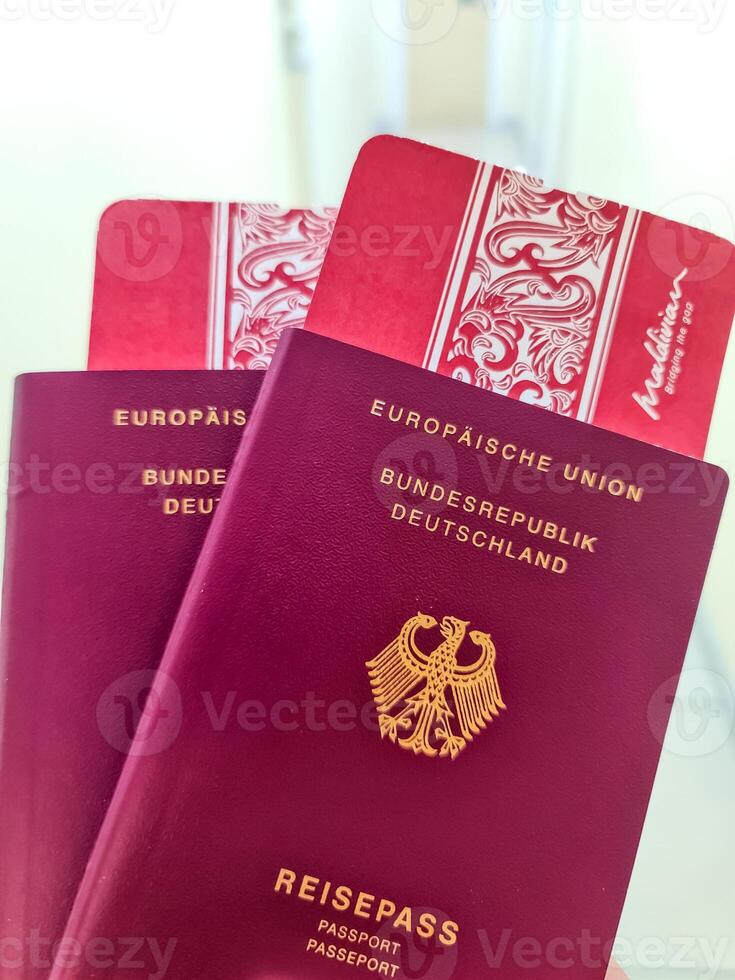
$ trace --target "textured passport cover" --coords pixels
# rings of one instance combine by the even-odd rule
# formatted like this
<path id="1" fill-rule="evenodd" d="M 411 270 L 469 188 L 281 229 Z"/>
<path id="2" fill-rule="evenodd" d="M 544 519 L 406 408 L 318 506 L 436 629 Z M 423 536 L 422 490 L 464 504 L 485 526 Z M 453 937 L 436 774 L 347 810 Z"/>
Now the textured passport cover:
<path id="1" fill-rule="evenodd" d="M 302 327 L 334 223 L 337 209 L 287 210 L 266 204 L 186 202 L 165 200 L 121 200 L 103 212 L 99 225 L 88 365 L 93 369 L 263 368 L 268 365 L 283 326 Z"/>
<path id="2" fill-rule="evenodd" d="M 379 137 L 365 144 L 354 167 L 311 307 L 307 328 L 606 428 L 692 455 L 702 457 L 735 306 L 735 261 L 731 244 L 710 234 L 596 197 L 546 188 L 538 179 L 405 139 Z"/>
<path id="3" fill-rule="evenodd" d="M 125 977 L 123 937 L 140 936 L 135 953 L 142 975 L 270 980 L 384 976 L 470 979 L 552 977 L 563 960 L 569 976 L 602 978 L 620 916 L 661 748 L 647 720 L 651 696 L 680 670 L 727 488 L 722 470 L 303 331 L 289 331 L 281 341 L 173 631 L 157 681 L 162 705 L 174 693 L 181 726 L 177 738 L 160 753 L 128 760 L 69 922 L 67 957 L 53 977 Z M 107 937 L 106 956 L 93 945 L 94 937 Z"/>
<path id="4" fill-rule="evenodd" d="M 127 751 L 146 752 L 157 743 L 133 737 L 153 672 L 159 662 L 206 531 L 242 433 L 242 415 L 252 407 L 262 374 L 222 372 L 28 374 L 17 380 L 11 459 L 2 630 L 3 719 L 0 764 L 0 978 L 48 977 L 52 945 L 60 939 L 72 901 Z M 194 468 L 194 485 L 143 484 L 143 469 Z"/>

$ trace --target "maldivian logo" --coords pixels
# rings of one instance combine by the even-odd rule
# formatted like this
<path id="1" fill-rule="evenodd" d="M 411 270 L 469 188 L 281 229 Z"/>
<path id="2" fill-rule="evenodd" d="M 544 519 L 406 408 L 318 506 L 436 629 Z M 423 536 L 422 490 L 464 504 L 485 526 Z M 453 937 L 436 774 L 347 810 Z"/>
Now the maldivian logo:
<path id="1" fill-rule="evenodd" d="M 690 270 L 685 268 L 674 280 L 667 307 L 659 316 L 659 324 L 647 330 L 644 348 L 652 363 L 649 376 L 645 379 L 643 391 L 634 392 L 632 396 L 635 403 L 656 423 L 661 420 L 661 399 L 663 394 L 673 396 L 676 392 L 676 386 L 682 368 L 688 331 L 692 324 L 693 304 L 688 303 L 682 312 L 683 293 L 681 285 Z"/>
<path id="2" fill-rule="evenodd" d="M 479 659 L 466 667 L 456 659 L 470 623 L 447 615 L 440 623 L 432 616 L 419 613 L 404 624 L 396 638 L 374 659 L 367 663 L 373 695 L 377 709 L 381 736 L 418 755 L 455 758 L 506 706 L 502 698 L 496 671 L 496 649 L 490 634 L 472 629 L 468 637 L 480 651 Z M 417 641 L 417 633 L 437 627 L 444 639 L 431 653 L 425 653 Z"/>

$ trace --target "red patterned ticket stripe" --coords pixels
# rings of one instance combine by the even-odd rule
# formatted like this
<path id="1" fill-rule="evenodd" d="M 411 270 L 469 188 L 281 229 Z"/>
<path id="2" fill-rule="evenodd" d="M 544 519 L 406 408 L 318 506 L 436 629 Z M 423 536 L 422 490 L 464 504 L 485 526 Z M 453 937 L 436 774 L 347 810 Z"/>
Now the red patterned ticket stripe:
<path id="1" fill-rule="evenodd" d="M 329 208 L 318 210 L 284 209 L 271 205 L 233 203 L 225 206 L 227 213 L 219 212 L 217 224 L 226 240 L 213 249 L 213 264 L 210 276 L 210 368 L 256 369 L 268 367 L 283 327 L 303 327 L 336 218 L 336 210 Z"/>
<path id="2" fill-rule="evenodd" d="M 547 189 L 538 179 L 512 171 L 480 167 L 486 200 L 477 201 L 476 186 L 469 199 L 468 212 L 455 252 L 457 256 L 445 290 L 450 302 L 438 314 L 440 329 L 433 332 L 425 363 L 438 372 L 579 418 L 589 418 L 594 393 L 602 377 L 614 325 L 614 318 L 639 217 L 638 212 L 592 197 Z M 479 231 L 477 217 L 485 214 Z"/>

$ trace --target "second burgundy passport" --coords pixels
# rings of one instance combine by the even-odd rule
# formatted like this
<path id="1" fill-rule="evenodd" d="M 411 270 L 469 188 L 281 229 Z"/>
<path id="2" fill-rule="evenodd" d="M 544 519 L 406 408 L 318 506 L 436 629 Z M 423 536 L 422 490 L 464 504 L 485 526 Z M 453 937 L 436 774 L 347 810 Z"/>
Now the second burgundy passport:
<path id="1" fill-rule="evenodd" d="M 127 753 L 151 751 L 162 744 L 160 728 L 149 742 L 139 724 L 145 700 L 260 385 L 261 372 L 96 372 L 25 375 L 16 382 L 3 603 L 2 644 L 3 673 L 0 784 L 0 978 L 46 979 L 80 880 Z"/>
<path id="2" fill-rule="evenodd" d="M 713 467 L 307 333 L 288 332 L 278 349 L 180 613 L 156 685 L 162 720 L 176 712 L 178 735 L 155 754 L 129 758 L 68 925 L 68 957 L 52 977 L 125 977 L 119 936 L 148 937 L 136 952 L 148 975 L 264 980 L 268 978 L 412 977 L 516 980 L 553 975 L 560 956 L 575 977 L 603 978 L 629 881 L 661 748 L 648 716 L 654 694 L 681 669 L 726 490 L 726 475 Z M 109 937 L 104 963 L 94 939 Z"/>

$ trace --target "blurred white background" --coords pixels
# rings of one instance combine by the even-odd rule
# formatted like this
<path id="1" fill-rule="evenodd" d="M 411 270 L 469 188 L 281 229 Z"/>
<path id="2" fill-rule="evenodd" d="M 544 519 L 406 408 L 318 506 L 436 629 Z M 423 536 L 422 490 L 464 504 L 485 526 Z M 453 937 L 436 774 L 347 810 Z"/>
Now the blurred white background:
<path id="1" fill-rule="evenodd" d="M 498 163 L 526 169 L 563 188 L 590 192 L 674 217 L 735 239 L 735 131 L 728 111 L 735 89 L 735 8 L 722 0 L 255 0 L 0 0 L 0 239 L 2 354 L 0 377 L 0 441 L 6 459 L 12 375 L 29 370 L 82 369 L 85 363 L 96 226 L 100 211 L 115 198 L 140 196 L 257 201 L 303 206 L 338 203 L 359 145 L 378 131 L 410 135 Z M 634 949 L 621 955 L 630 977 L 735 977 L 735 738 L 732 733 L 735 615 L 730 565 L 735 555 L 735 503 L 727 510 L 688 661 L 690 681 L 671 725 L 620 934 Z M 735 473 L 735 352 L 730 349 L 707 457 Z"/>

